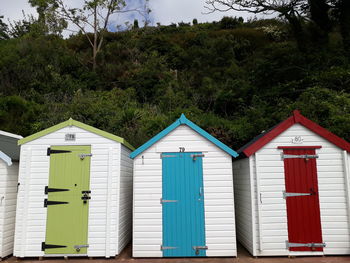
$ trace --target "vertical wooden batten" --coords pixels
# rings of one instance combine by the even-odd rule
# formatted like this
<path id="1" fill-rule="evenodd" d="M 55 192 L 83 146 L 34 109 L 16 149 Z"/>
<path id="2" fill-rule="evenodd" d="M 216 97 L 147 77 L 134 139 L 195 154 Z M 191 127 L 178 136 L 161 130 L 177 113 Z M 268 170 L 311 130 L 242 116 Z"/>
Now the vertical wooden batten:
<path id="1" fill-rule="evenodd" d="M 112 155 L 113 157 L 112 152 L 113 148 L 111 146 L 108 150 L 108 172 L 106 192 L 107 198 L 106 203 L 107 201 L 106 208 L 106 239 L 105 248 L 106 254 L 105 252 L 105 257 L 108 258 L 110 257 L 110 247 L 111 245 L 110 240 L 111 216 L 112 190 Z"/>
<path id="2" fill-rule="evenodd" d="M 259 175 L 260 177 L 259 166 L 259 154 L 257 153 L 255 153 L 255 167 L 256 175 L 255 173 L 256 178 L 257 190 L 257 197 L 256 197 L 258 209 L 258 225 L 259 243 L 259 250 L 262 251 L 264 250 L 263 246 L 262 235 L 262 222 L 261 210 L 262 198 L 260 188 L 260 180 Z"/>
<path id="3" fill-rule="evenodd" d="M 22 227 L 21 232 L 22 230 L 21 245 L 21 256 L 24 257 L 26 252 L 26 246 L 27 222 L 28 212 L 29 198 L 31 171 L 31 155 L 32 150 L 30 146 L 27 150 L 26 155 L 26 166 L 25 176 L 26 176 L 25 180 L 24 199 L 22 223 Z"/>
<path id="4" fill-rule="evenodd" d="M 343 160 L 344 172 L 345 182 L 345 186 L 347 197 L 347 206 L 348 214 L 349 228 L 350 226 L 350 180 L 349 163 L 348 153 L 347 151 L 343 151 Z"/>
<path id="5" fill-rule="evenodd" d="M 253 174 L 254 166 L 254 161 L 251 156 L 250 158 L 249 156 L 249 171 L 250 181 L 251 203 L 251 207 L 252 229 L 252 242 L 253 256 L 257 256 L 256 253 L 256 249 L 257 243 L 256 245 L 257 240 L 256 231 L 256 209 L 255 209 L 258 204 L 257 203 L 257 199 L 255 193 L 255 183 L 254 174 L 256 177 L 256 173 Z"/>

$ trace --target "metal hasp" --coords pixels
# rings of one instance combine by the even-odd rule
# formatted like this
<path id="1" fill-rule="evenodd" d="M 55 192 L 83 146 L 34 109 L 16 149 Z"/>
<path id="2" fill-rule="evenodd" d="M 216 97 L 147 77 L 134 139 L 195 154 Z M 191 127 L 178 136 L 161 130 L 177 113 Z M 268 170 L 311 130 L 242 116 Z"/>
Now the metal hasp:
<path id="1" fill-rule="evenodd" d="M 160 202 L 161 204 L 166 203 L 175 203 L 179 201 L 177 200 L 163 200 L 161 197 Z"/>
<path id="2" fill-rule="evenodd" d="M 309 159 L 314 159 L 319 158 L 319 155 L 315 154 L 317 155 L 309 155 L 307 154 L 303 155 L 299 155 L 283 154 L 282 152 L 281 157 L 282 160 L 287 159 L 296 158 L 300 159 L 304 159 L 308 160 Z"/>
<path id="3" fill-rule="evenodd" d="M 160 154 L 160 158 L 162 159 L 163 158 L 176 157 L 178 156 L 174 155 L 166 155 Z"/>
<path id="4" fill-rule="evenodd" d="M 80 251 L 81 249 L 82 248 L 87 248 L 90 246 L 88 245 L 75 245 L 74 247 L 78 253 Z"/>
<path id="5" fill-rule="evenodd" d="M 208 248 L 208 246 L 194 246 L 192 247 L 195 251 L 195 254 L 198 255 L 199 255 L 199 250 L 207 250 Z"/>
<path id="6" fill-rule="evenodd" d="M 84 157 L 92 157 L 92 154 L 79 154 L 80 159 L 83 160 L 86 158 Z"/>
<path id="7" fill-rule="evenodd" d="M 291 243 L 288 241 L 286 241 L 286 247 L 287 249 L 295 247 L 308 247 L 313 248 L 326 247 L 326 243 Z"/>
<path id="8" fill-rule="evenodd" d="M 90 195 L 91 191 L 89 190 L 85 191 L 82 191 L 83 196 L 80 198 L 82 199 L 84 204 L 85 204 L 88 202 L 86 201 L 91 199 Z"/>
<path id="9" fill-rule="evenodd" d="M 193 160 L 196 160 L 197 157 L 205 157 L 205 155 L 203 154 L 191 154 L 191 158 L 193 158 Z"/>
<path id="10" fill-rule="evenodd" d="M 163 250 L 176 249 L 179 247 L 164 246 L 160 246 L 162 247 L 159 249 Z"/>
<path id="11" fill-rule="evenodd" d="M 313 193 L 294 193 L 283 191 L 283 198 L 286 199 L 288 197 L 304 196 L 310 196 L 316 194 L 312 192 Z"/>

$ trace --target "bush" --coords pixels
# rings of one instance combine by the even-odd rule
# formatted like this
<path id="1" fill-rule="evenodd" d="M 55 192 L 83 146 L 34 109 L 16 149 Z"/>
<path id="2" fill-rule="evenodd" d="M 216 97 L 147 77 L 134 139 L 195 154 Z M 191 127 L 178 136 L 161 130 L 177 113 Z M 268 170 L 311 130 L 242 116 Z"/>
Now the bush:
<path id="1" fill-rule="evenodd" d="M 225 16 L 221 19 L 220 24 L 220 28 L 223 29 L 232 29 L 237 27 L 243 24 L 243 18 L 241 17 L 237 18 L 235 17 L 231 17 Z"/>

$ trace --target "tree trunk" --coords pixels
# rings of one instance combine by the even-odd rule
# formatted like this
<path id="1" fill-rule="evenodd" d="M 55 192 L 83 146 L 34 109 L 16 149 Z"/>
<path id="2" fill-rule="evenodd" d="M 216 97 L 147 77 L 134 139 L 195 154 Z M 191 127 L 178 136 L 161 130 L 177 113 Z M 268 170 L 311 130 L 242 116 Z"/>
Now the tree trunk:
<path id="1" fill-rule="evenodd" d="M 350 55 L 350 1 L 348 0 L 340 0 L 339 8 L 340 14 L 339 21 L 340 19 L 340 28 L 343 42 L 343 46 L 346 52 Z"/>
<path id="2" fill-rule="evenodd" d="M 330 7 L 329 6 L 326 2 L 326 0 L 308 0 L 309 4 L 311 19 L 316 25 L 318 30 L 317 30 L 316 34 L 318 39 L 314 40 L 321 42 L 318 44 L 324 45 L 328 45 L 328 39 L 329 41 L 328 35 L 332 28 L 331 22 L 329 16 L 329 11 Z"/>
<path id="3" fill-rule="evenodd" d="M 293 14 L 284 14 L 285 17 L 288 21 L 290 25 L 294 36 L 297 43 L 298 49 L 303 52 L 305 52 L 307 49 L 306 41 L 304 31 L 300 18 L 296 16 Z"/>
<path id="4" fill-rule="evenodd" d="M 97 42 L 98 38 L 97 25 L 97 5 L 95 5 L 94 10 L 94 33 L 93 50 L 93 58 L 92 56 L 93 64 L 93 69 L 95 72 L 97 65 L 96 61 L 97 53 Z"/>

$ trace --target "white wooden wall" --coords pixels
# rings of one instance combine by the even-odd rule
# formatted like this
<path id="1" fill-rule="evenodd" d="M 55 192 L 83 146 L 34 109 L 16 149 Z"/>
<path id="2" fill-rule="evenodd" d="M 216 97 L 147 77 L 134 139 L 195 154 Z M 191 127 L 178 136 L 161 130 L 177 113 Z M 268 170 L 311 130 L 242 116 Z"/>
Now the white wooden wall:
<path id="1" fill-rule="evenodd" d="M 291 142 L 295 136 L 300 136 L 304 139 L 302 145 L 323 146 L 315 152 L 320 156 L 317 160 L 317 165 L 323 241 L 328 245 L 324 248 L 324 254 L 350 254 L 350 233 L 348 193 L 346 191 L 345 177 L 343 155 L 343 151 L 318 135 L 299 124 L 295 124 L 261 149 L 254 155 L 250 157 L 253 164 L 251 171 L 255 187 L 252 193 L 255 200 L 255 220 L 256 254 L 262 256 L 280 255 L 321 254 L 318 252 L 290 252 L 286 249 L 285 242 L 288 238 L 286 206 L 285 200 L 282 197 L 282 191 L 285 190 L 284 173 L 284 163 L 281 159 L 282 150 L 277 149 L 278 146 L 297 146 Z M 259 211 L 257 205 L 260 201 L 256 185 L 260 185 L 261 201 L 261 219 L 259 223 L 258 219 Z M 258 170 L 258 182 L 256 175 L 256 167 Z M 260 231 L 262 239 L 259 238 Z M 255 165 L 257 161 L 257 167 Z"/>
<path id="2" fill-rule="evenodd" d="M 44 193 L 44 188 L 48 185 L 49 173 L 49 163 L 50 159 L 46 153 L 48 147 L 56 145 L 91 145 L 91 153 L 94 155 L 91 157 L 90 178 L 91 200 L 89 201 L 88 252 L 88 256 L 94 257 L 101 256 L 115 256 L 118 246 L 118 197 L 120 166 L 120 144 L 116 142 L 74 126 L 70 126 L 27 143 L 21 146 L 21 158 L 19 172 L 19 180 L 20 184 L 18 196 L 15 242 L 14 255 L 18 257 L 32 257 L 43 256 L 44 252 L 41 249 L 41 242 L 45 241 L 47 209 L 43 205 L 44 199 L 48 197 Z M 66 133 L 76 133 L 76 142 L 65 142 L 64 138 Z"/>
<path id="3" fill-rule="evenodd" d="M 253 256 L 255 252 L 253 246 L 253 209 L 254 205 L 252 203 L 253 200 L 252 195 L 252 189 L 253 189 L 250 178 L 250 161 L 247 157 L 233 162 L 233 168 L 234 188 L 235 196 L 234 194 L 235 202 L 236 226 L 237 235 L 237 239 Z"/>
<path id="4" fill-rule="evenodd" d="M 125 246 L 129 243 L 131 239 L 132 217 L 132 188 L 133 164 L 133 160 L 129 156 L 131 152 L 128 148 L 121 144 L 121 161 L 120 186 L 119 197 L 120 195 L 119 204 L 119 231 L 118 235 L 119 237 L 117 254 L 119 254 Z"/>
<path id="5" fill-rule="evenodd" d="M 8 166 L 5 162 L 0 159 L 0 258 L 5 257 L 13 253 L 14 233 L 15 229 L 16 205 L 17 196 L 18 168 L 18 162 L 13 162 L 12 166 Z"/>
<path id="6" fill-rule="evenodd" d="M 160 152 L 178 152 L 180 147 L 185 147 L 186 152 L 197 151 L 204 153 L 203 162 L 203 174 L 205 203 L 205 224 L 206 244 L 208 247 L 207 256 L 236 256 L 236 240 L 234 214 L 232 167 L 232 163 L 231 156 L 226 153 L 185 125 L 181 125 L 148 149 L 134 159 L 134 175 L 133 236 L 133 257 L 162 257 L 162 251 L 159 249 L 162 244 L 162 206 L 159 201 L 162 196 L 162 161 L 160 157 Z"/>

